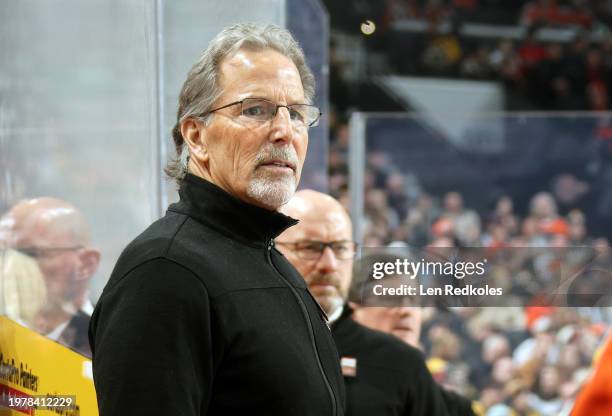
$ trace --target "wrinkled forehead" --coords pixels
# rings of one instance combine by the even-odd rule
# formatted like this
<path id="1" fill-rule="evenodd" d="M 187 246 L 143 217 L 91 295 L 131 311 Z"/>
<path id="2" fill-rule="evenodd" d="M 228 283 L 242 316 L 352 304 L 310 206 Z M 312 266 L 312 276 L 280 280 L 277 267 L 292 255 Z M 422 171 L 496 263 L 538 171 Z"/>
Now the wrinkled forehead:
<path id="1" fill-rule="evenodd" d="M 241 49 L 227 57 L 221 62 L 219 84 L 225 95 L 229 95 L 233 99 L 240 99 L 257 96 L 265 98 L 276 99 L 288 98 L 299 101 L 304 101 L 304 93 L 301 78 L 296 66 L 290 58 L 273 49 L 254 50 L 246 49 Z"/>

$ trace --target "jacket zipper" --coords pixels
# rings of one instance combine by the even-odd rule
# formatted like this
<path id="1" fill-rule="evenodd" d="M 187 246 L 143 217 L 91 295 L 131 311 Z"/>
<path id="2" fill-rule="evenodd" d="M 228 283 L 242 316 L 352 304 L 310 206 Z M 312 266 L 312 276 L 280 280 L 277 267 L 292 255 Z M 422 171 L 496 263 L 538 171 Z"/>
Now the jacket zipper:
<path id="1" fill-rule="evenodd" d="M 332 402 L 332 415 L 337 416 L 337 407 L 336 398 L 323 367 L 316 344 L 314 329 L 310 320 L 310 316 L 306 307 L 306 306 L 296 290 L 280 271 L 275 266 L 271 259 L 271 251 L 274 246 L 274 239 L 269 239 L 267 247 L 267 259 L 271 266 L 277 273 L 285 281 L 300 305 L 302 312 L 306 319 L 310 334 L 311 343 L 314 350 L 317 361 L 318 367 L 321 373 Z"/>

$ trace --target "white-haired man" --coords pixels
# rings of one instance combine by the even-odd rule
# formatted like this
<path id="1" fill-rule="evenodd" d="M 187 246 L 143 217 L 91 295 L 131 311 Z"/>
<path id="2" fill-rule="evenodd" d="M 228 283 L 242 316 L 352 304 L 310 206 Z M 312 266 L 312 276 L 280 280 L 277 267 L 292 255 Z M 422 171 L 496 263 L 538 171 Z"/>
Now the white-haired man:
<path id="1" fill-rule="evenodd" d="M 276 211 L 292 197 L 299 180 L 307 149 L 308 129 L 316 125 L 321 113 L 311 104 L 315 83 L 299 46 L 287 31 L 272 25 L 236 24 L 226 28 L 216 36 L 190 72 L 180 94 L 178 114 L 173 136 L 178 156 L 165 171 L 180 183 L 180 201 L 170 206 L 166 216 L 152 225 L 125 249 L 97 305 L 90 326 L 94 376 L 101 416 L 134 415 L 313 415 L 344 415 L 344 392 L 335 347 L 323 313 L 296 271 L 274 247 L 273 238 L 297 222 Z"/>

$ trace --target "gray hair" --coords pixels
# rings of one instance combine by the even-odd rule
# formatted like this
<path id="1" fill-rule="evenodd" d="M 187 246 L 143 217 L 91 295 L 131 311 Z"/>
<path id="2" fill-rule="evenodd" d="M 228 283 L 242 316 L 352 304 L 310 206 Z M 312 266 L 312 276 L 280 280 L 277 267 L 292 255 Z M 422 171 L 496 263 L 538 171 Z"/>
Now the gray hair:
<path id="1" fill-rule="evenodd" d="M 180 129 L 181 122 L 190 117 L 196 117 L 210 110 L 215 102 L 223 93 L 219 85 L 219 74 L 221 62 L 227 57 L 231 56 L 242 49 L 257 51 L 268 49 L 275 50 L 292 60 L 297 69 L 301 79 L 305 97 L 307 103 L 311 103 L 315 92 L 315 82 L 313 74 L 306 64 L 303 51 L 297 42 L 288 30 L 270 24 L 266 25 L 250 23 L 240 23 L 226 27 L 212 39 L 207 48 L 189 72 L 180 92 L 176 123 L 172 131 L 172 136 L 175 146 L 177 157 L 169 161 L 165 169 L 166 174 L 180 185 L 186 173 L 189 156 L 188 146 L 184 146 L 184 141 Z"/>

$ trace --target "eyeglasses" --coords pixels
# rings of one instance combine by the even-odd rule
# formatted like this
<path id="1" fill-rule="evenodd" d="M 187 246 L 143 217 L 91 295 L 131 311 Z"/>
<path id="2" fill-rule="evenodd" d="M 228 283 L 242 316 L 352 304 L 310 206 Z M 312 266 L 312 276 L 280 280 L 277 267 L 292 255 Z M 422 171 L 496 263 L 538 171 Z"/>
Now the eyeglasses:
<path id="1" fill-rule="evenodd" d="M 201 115 L 203 117 L 222 109 L 240 104 L 240 115 L 248 119 L 261 123 L 269 121 L 275 118 L 280 107 L 287 108 L 292 123 L 294 127 L 299 128 L 304 127 L 308 128 L 317 126 L 322 113 L 318 107 L 306 104 L 301 104 L 281 105 L 262 98 L 247 98 L 240 101 L 233 102 L 209 111 Z"/>
<path id="2" fill-rule="evenodd" d="M 64 252 L 69 251 L 73 251 L 78 250 L 83 248 L 82 244 L 77 246 L 59 247 L 34 247 L 36 246 L 28 247 L 16 247 L 15 250 L 20 252 L 26 255 L 36 259 L 52 256 Z"/>
<path id="3" fill-rule="evenodd" d="M 340 260 L 347 260 L 352 258 L 355 256 L 357 248 L 357 242 L 345 240 L 339 241 L 326 242 L 311 240 L 301 240 L 303 241 L 287 242 L 276 242 L 277 245 L 283 245 L 287 246 L 300 258 L 306 260 L 315 260 L 319 259 L 323 252 L 328 247 L 332 250 L 336 258 Z"/>

